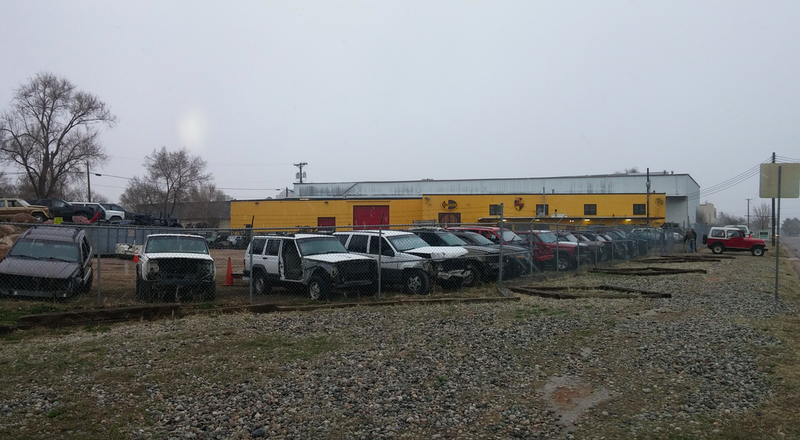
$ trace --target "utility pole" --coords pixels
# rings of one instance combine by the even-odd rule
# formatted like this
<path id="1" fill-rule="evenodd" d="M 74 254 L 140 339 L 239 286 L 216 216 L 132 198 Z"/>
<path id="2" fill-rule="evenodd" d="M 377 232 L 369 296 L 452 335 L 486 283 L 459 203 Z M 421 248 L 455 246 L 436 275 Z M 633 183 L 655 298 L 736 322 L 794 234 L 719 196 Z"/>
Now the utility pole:
<path id="1" fill-rule="evenodd" d="M 771 220 L 771 244 L 774 248 L 775 245 L 776 221 L 775 213 L 776 215 L 775 208 L 775 198 L 770 199 L 772 203 Z M 772 154 L 772 164 L 776 163 L 776 155 L 774 151 Z"/>
<path id="2" fill-rule="evenodd" d="M 299 183 L 302 184 L 304 175 L 303 171 L 302 171 L 304 166 L 308 165 L 308 163 L 302 162 L 300 163 L 295 163 L 294 166 L 299 167 L 299 171 L 297 174 L 298 180 L 299 178 Z"/>
<path id="3" fill-rule="evenodd" d="M 747 224 L 749 230 L 750 228 L 750 201 L 753 199 L 747 198 Z"/>
<path id="4" fill-rule="evenodd" d="M 89 163 L 87 160 L 86 164 L 87 180 L 87 202 L 91 202 L 91 193 L 90 178 L 90 174 Z"/>

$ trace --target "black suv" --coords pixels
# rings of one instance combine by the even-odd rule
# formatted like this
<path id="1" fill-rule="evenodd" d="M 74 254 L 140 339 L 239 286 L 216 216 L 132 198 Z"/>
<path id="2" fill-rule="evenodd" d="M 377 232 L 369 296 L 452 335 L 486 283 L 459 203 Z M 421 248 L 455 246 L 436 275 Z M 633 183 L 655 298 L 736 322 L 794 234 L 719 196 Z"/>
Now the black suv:
<path id="1" fill-rule="evenodd" d="M 28 230 L 19 237 L 0 264 L 0 296 L 26 296 L 50 298 L 67 298 L 90 289 L 93 281 L 92 258 L 92 247 L 88 241 L 84 231 L 79 229 L 59 226 L 37 226 Z"/>

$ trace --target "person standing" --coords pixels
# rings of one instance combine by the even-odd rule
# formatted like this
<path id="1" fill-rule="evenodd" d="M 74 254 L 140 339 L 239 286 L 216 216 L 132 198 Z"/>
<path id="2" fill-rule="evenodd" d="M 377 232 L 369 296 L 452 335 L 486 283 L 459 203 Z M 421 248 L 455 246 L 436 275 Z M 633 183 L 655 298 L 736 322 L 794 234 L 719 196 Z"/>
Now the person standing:
<path id="1" fill-rule="evenodd" d="M 689 243 L 689 252 L 697 252 L 696 239 L 697 241 L 697 234 L 693 228 L 691 228 L 689 232 L 690 236 Z"/>
<path id="2" fill-rule="evenodd" d="M 684 235 L 684 241 L 683 239 L 684 245 L 684 250 L 687 252 L 692 252 L 691 247 L 691 231 L 689 230 L 688 229 Z"/>

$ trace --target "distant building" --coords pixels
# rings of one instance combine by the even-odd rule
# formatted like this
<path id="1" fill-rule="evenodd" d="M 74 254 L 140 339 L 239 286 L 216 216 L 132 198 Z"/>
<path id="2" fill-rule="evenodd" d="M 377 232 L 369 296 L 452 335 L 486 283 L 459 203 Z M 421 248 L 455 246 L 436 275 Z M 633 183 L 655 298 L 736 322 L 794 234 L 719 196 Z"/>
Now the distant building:
<path id="1" fill-rule="evenodd" d="M 690 175 L 662 172 L 650 174 L 649 192 L 645 173 L 533 178 L 442 180 L 318 183 L 297 183 L 279 199 L 236 200 L 231 202 L 231 227 L 238 228 L 250 225 L 254 228 L 364 226 L 384 224 L 457 223 L 491 222 L 498 220 L 490 212 L 490 206 L 503 203 L 505 220 L 521 224 L 539 221 L 566 224 L 647 225 L 658 226 L 666 221 L 688 226 L 695 222 L 698 205 L 699 186 Z"/>
<path id="2" fill-rule="evenodd" d="M 697 222 L 711 225 L 715 225 L 717 222 L 717 211 L 713 203 L 705 202 L 707 203 L 700 204 L 697 210 Z"/>

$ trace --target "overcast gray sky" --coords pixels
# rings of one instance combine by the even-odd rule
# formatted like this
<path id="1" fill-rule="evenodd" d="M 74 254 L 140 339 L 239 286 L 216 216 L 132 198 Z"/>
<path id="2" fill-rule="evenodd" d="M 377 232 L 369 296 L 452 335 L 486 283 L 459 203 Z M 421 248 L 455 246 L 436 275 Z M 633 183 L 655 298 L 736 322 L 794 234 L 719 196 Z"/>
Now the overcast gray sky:
<path id="1" fill-rule="evenodd" d="M 105 101 L 121 122 L 101 135 L 111 159 L 99 172 L 124 178 L 144 174 L 144 156 L 163 145 L 174 151 L 184 146 L 205 159 L 218 187 L 237 199 L 275 197 L 277 188 L 291 186 L 297 169 L 292 163 L 305 162 L 308 182 L 565 176 L 610 173 L 632 167 L 689 174 L 701 185 L 701 201 L 713 202 L 719 210 L 746 216 L 747 197 L 760 204 L 757 174 L 730 187 L 775 152 L 785 161 L 800 161 L 800 11 L 799 1 L 312 1 L 119 1 L 1 0 L 0 33 L 4 58 L 0 76 L 0 108 L 7 108 L 14 90 L 39 72 L 54 72 Z M 92 179 L 92 189 L 116 201 L 128 181 L 105 176 Z M 800 217 L 800 201 L 784 198 L 781 217 Z"/>

